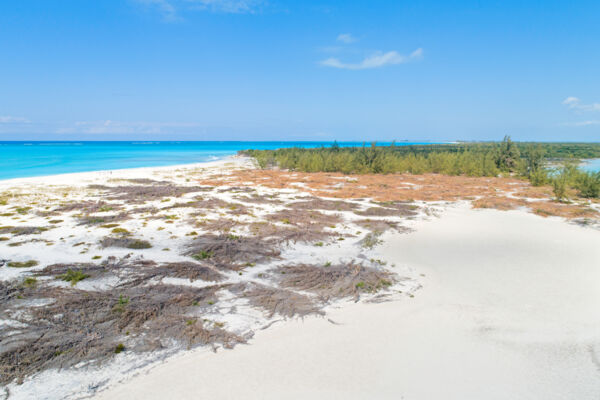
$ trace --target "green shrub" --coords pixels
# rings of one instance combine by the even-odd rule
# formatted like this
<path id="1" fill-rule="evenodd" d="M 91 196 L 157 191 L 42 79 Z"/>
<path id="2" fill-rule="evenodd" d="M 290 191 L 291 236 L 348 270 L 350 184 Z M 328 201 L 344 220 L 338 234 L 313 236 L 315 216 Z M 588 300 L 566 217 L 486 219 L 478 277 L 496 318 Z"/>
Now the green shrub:
<path id="1" fill-rule="evenodd" d="M 35 287 L 37 284 L 37 279 L 34 277 L 28 277 L 24 279 L 23 284 L 24 287 L 31 288 Z"/>
<path id="2" fill-rule="evenodd" d="M 80 281 L 90 277 L 90 275 L 86 274 L 79 270 L 76 270 L 68 269 L 66 273 L 57 276 L 57 279 L 64 280 L 62 281 L 70 282 L 72 286 L 74 286 Z"/>
<path id="3" fill-rule="evenodd" d="M 577 180 L 576 187 L 579 191 L 579 196 L 586 198 L 596 198 L 600 197 L 600 173 L 581 173 Z"/>
<path id="4" fill-rule="evenodd" d="M 201 252 L 196 254 L 192 255 L 192 259 L 193 258 L 197 260 L 202 260 L 210 258 L 213 255 L 212 252 L 202 250 Z"/>
<path id="5" fill-rule="evenodd" d="M 147 249 L 152 247 L 151 243 L 145 240 L 142 240 L 136 239 L 127 244 L 126 248 L 133 249 Z"/>
<path id="6" fill-rule="evenodd" d="M 8 262 L 7 265 L 8 267 L 17 268 L 28 268 L 33 267 L 38 265 L 38 262 L 34 260 L 28 260 L 30 261 L 20 262 Z"/>

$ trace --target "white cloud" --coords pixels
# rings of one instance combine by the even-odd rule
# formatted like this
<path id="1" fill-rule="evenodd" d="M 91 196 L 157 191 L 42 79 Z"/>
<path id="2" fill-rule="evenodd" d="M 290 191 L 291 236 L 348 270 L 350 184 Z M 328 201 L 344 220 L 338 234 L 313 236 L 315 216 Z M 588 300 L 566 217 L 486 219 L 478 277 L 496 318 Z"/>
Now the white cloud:
<path id="1" fill-rule="evenodd" d="M 146 7 L 152 8 L 159 12 L 163 17 L 167 21 L 172 22 L 178 20 L 177 11 L 173 3 L 169 0 L 133 0 L 136 2 Z"/>
<path id="2" fill-rule="evenodd" d="M 5 124 L 9 124 L 26 123 L 30 123 L 30 121 L 25 118 L 20 117 L 6 116 L 0 116 L 0 123 Z"/>
<path id="3" fill-rule="evenodd" d="M 590 111 L 600 111 L 600 103 L 583 104 L 579 98 L 575 97 L 568 97 L 561 103 L 571 109 L 584 112 L 585 111 L 589 112 Z"/>
<path id="4" fill-rule="evenodd" d="M 357 39 L 353 37 L 350 33 L 347 33 L 343 34 L 339 34 L 337 38 L 337 41 L 347 44 L 353 43 L 357 41 Z"/>
<path id="5" fill-rule="evenodd" d="M 173 22 L 181 19 L 180 14 L 186 11 L 204 11 L 241 14 L 244 13 L 252 13 L 256 11 L 258 7 L 265 3 L 265 0 L 132 0 L 136 3 L 148 8 L 154 9 L 161 14 L 166 21 Z"/>
<path id="6" fill-rule="evenodd" d="M 567 123 L 566 123 L 562 125 L 568 126 L 581 127 L 585 126 L 589 126 L 600 125 L 600 120 L 588 120 L 586 121 L 582 121 Z"/>
<path id="7" fill-rule="evenodd" d="M 367 57 L 358 63 L 345 63 L 334 57 L 329 58 L 320 62 L 323 66 L 341 69 L 356 70 L 360 70 L 378 68 L 390 65 L 396 65 L 418 60 L 423 57 L 423 50 L 419 48 L 407 56 L 400 54 L 395 51 L 390 51 L 385 53 L 379 52 Z"/>
<path id="8" fill-rule="evenodd" d="M 215 12 L 234 13 L 252 13 L 256 11 L 256 9 L 264 3 L 262 0 L 185 0 L 185 2 L 190 4 L 194 9 L 207 10 Z"/>

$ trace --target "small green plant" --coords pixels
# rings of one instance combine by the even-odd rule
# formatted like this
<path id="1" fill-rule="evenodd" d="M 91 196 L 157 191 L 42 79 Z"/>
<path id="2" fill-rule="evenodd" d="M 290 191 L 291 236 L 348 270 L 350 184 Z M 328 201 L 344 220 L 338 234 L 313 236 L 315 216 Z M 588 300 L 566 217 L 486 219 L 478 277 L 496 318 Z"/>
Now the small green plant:
<path id="1" fill-rule="evenodd" d="M 112 309 L 114 312 L 118 312 L 120 313 L 125 311 L 126 306 L 129 302 L 129 298 L 124 296 L 121 294 L 116 304 L 114 305 Z"/>
<path id="2" fill-rule="evenodd" d="M 228 234 L 228 236 L 227 236 L 229 240 L 236 240 L 240 238 L 239 236 L 232 234 Z"/>
<path id="3" fill-rule="evenodd" d="M 130 249 L 147 249 L 152 247 L 152 246 L 148 241 L 136 239 L 128 244 L 126 247 Z"/>
<path id="4" fill-rule="evenodd" d="M 381 279 L 380 282 L 379 282 L 381 286 L 388 287 L 392 285 L 392 282 L 388 280 L 384 279 Z"/>
<path id="5" fill-rule="evenodd" d="M 282 223 L 287 224 L 291 224 L 290 220 L 288 218 L 284 218 L 282 221 Z"/>
<path id="6" fill-rule="evenodd" d="M 186 325 L 190 326 L 195 324 L 196 320 L 192 319 L 190 319 L 186 321 Z"/>
<path id="7" fill-rule="evenodd" d="M 378 237 L 378 235 L 373 233 L 369 233 L 362 239 L 361 244 L 364 248 L 371 249 L 381 243 L 381 241 Z"/>
<path id="8" fill-rule="evenodd" d="M 24 279 L 23 284 L 24 287 L 31 288 L 35 287 L 37 284 L 37 279 L 34 277 L 28 277 Z"/>
<path id="9" fill-rule="evenodd" d="M 327 261 L 324 265 L 324 267 L 330 267 L 332 265 L 331 261 Z"/>
<path id="10" fill-rule="evenodd" d="M 212 257 L 213 253 L 209 251 L 208 251 L 203 250 L 198 253 L 191 256 L 193 258 L 197 260 L 202 260 L 207 259 Z"/>
<path id="11" fill-rule="evenodd" d="M 71 286 L 74 286 L 80 281 L 90 277 L 90 275 L 86 274 L 79 270 L 76 270 L 68 269 L 66 273 L 57 276 L 57 280 L 58 279 L 71 283 Z"/>
<path id="12" fill-rule="evenodd" d="M 124 344 L 120 343 L 115 347 L 114 353 L 117 354 L 118 354 L 124 351 L 125 349 L 125 348 Z"/>
<path id="13" fill-rule="evenodd" d="M 365 287 L 365 283 L 362 281 L 357 283 L 356 284 L 355 286 L 357 289 L 361 289 Z"/>
<path id="14" fill-rule="evenodd" d="M 113 228 L 111 232 L 115 234 L 128 235 L 131 233 L 126 229 L 124 228 Z"/>
<path id="15" fill-rule="evenodd" d="M 101 228 L 112 228 L 117 227 L 120 225 L 115 223 L 114 223 L 111 223 L 107 224 L 101 225 Z"/>
<path id="16" fill-rule="evenodd" d="M 6 241 L 11 240 L 7 237 L 0 237 L 0 241 Z"/>
<path id="17" fill-rule="evenodd" d="M 214 305 L 214 301 L 210 300 L 206 303 L 209 305 Z"/>
<path id="18" fill-rule="evenodd" d="M 55 219 L 53 220 L 48 221 L 49 223 L 54 224 L 62 223 L 64 221 L 59 219 Z"/>
<path id="19" fill-rule="evenodd" d="M 98 255 L 94 256 L 93 255 L 92 260 L 97 260 L 102 258 L 102 256 Z"/>
<path id="20" fill-rule="evenodd" d="M 113 207 L 111 206 L 105 205 L 101 207 L 97 210 L 100 212 L 105 212 L 112 211 L 113 209 Z"/>
<path id="21" fill-rule="evenodd" d="M 15 208 L 15 210 L 16 212 L 22 215 L 26 214 L 33 208 L 31 207 L 19 207 Z"/>
<path id="22" fill-rule="evenodd" d="M 8 262 L 7 265 L 8 267 L 17 268 L 28 268 L 33 267 L 38 265 L 38 262 L 34 260 L 28 260 L 30 261 L 20 262 Z"/>
<path id="23" fill-rule="evenodd" d="M 324 243 L 322 242 L 318 242 L 314 244 L 316 245 L 315 246 L 319 247 L 323 247 Z"/>

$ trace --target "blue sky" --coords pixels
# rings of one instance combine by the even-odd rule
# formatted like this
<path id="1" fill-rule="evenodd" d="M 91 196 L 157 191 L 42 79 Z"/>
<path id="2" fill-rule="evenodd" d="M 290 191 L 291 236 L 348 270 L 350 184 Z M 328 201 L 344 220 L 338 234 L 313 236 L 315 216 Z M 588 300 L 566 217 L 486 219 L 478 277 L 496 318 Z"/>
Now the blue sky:
<path id="1" fill-rule="evenodd" d="M 62 139 L 329 140 L 493 140 L 508 134 L 517 140 L 600 140 L 600 1 L 398 1 L 172 0 L 7 0 L 0 2 L 0 140 Z"/>

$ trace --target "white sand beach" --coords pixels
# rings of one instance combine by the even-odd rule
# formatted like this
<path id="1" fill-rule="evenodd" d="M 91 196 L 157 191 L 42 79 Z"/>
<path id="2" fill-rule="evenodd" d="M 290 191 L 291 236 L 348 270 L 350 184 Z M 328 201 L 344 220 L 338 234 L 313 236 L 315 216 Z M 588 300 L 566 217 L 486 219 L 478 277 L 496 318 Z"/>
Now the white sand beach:
<path id="1" fill-rule="evenodd" d="M 464 205 L 450 208 L 438 219 L 420 222 L 412 234 L 387 236 L 382 249 L 387 258 L 414 269 L 423 275 L 423 288 L 412 298 L 376 304 L 356 304 L 328 311 L 327 318 L 308 317 L 302 320 L 290 320 L 260 332 L 250 343 L 229 351 L 188 353 L 170 360 L 143 374 L 100 393 L 97 399 L 163 399 L 167 398 L 256 399 L 365 399 L 599 399 L 600 392 L 600 231 L 569 224 L 558 218 L 546 219 L 519 211 L 473 210 Z"/>
<path id="2" fill-rule="evenodd" d="M 2 361 L 14 380 L 4 387 L 10 399 L 82 399 L 247 398 L 251 399 L 310 398 L 597 399 L 600 395 L 600 232 L 593 220 L 538 216 L 531 207 L 508 211 L 472 208 L 477 197 L 465 198 L 482 183 L 476 180 L 444 188 L 431 177 L 393 176 L 402 194 L 409 190 L 414 200 L 388 201 L 343 195 L 366 183 L 362 178 L 331 176 L 314 183 L 300 174 L 283 172 L 266 181 L 245 157 L 210 163 L 182 166 L 82 173 L 2 181 L 0 276 L 6 306 L 0 314 L 1 348 L 15 351 L 24 362 Z M 510 198 L 527 184 L 500 180 L 503 189 L 490 189 Z M 571 207 L 546 200 L 530 199 L 535 206 Z M 392 192 L 385 183 L 371 182 L 381 196 Z M 427 199 L 437 188 L 445 195 L 436 200 Z M 80 278 L 68 283 L 73 270 Z M 49 339 L 31 342 L 39 334 Z"/>

